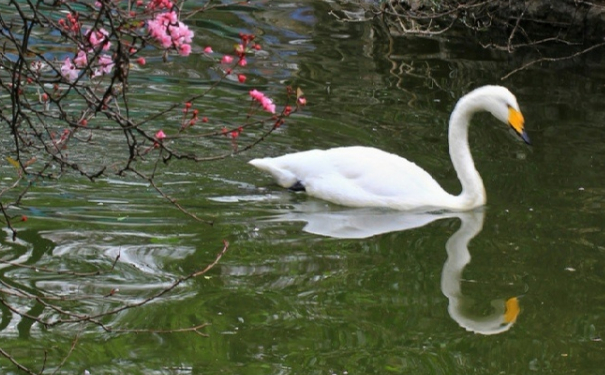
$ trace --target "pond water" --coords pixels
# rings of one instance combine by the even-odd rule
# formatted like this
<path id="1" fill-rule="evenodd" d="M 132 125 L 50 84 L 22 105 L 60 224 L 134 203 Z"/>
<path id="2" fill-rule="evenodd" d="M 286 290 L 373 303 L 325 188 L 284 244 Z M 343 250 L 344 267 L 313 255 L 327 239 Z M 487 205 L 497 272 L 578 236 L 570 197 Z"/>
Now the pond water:
<path id="1" fill-rule="evenodd" d="M 271 1 L 199 14 L 189 21 L 196 33 L 196 50 L 211 44 L 215 51 L 230 52 L 239 31 L 255 33 L 265 53 L 252 60 L 247 85 L 224 84 L 204 110 L 218 121 L 228 121 L 236 102 L 255 86 L 280 102 L 285 84 L 302 88 L 309 104 L 263 143 L 248 152 L 213 163 L 172 163 L 164 169 L 160 182 L 184 206 L 201 217 L 215 221 L 212 226 L 193 221 L 160 198 L 150 187 L 114 177 L 91 184 L 74 176 L 35 186 L 22 205 L 28 221 L 19 224 L 20 238 L 12 242 L 9 233 L 1 242 L 2 260 L 27 264 L 31 269 L 1 264 L 2 298 L 33 316 L 54 314 L 31 300 L 23 302 L 5 293 L 10 287 L 65 296 L 98 295 L 70 308 L 85 313 L 97 312 L 150 297 L 176 280 L 210 264 L 228 240 L 230 249 L 208 274 L 187 281 L 150 304 L 118 313 L 102 322 L 118 329 L 175 329 L 208 323 L 202 330 L 208 338 L 194 333 L 104 332 L 98 327 L 67 324 L 45 328 L 0 306 L 0 348 L 28 366 L 41 369 L 47 352 L 47 368 L 57 367 L 77 337 L 77 344 L 60 373 L 134 374 L 602 374 L 605 363 L 605 254 L 603 173 L 605 169 L 605 73 L 601 50 L 561 64 L 535 65 L 503 81 L 499 79 L 522 64 L 526 56 L 492 52 L 457 37 L 390 37 L 379 21 L 344 22 L 337 17 L 339 4 L 316 1 L 281 2 Z M 533 145 L 526 146 L 489 116 L 477 116 L 471 131 L 471 148 L 488 193 L 487 207 L 469 213 L 409 215 L 375 210 L 349 210 L 281 189 L 266 176 L 245 163 L 250 159 L 309 149 L 361 144 L 373 146 L 407 157 L 427 169 L 450 192 L 460 188 L 447 151 L 447 119 L 457 99 L 472 88 L 485 84 L 503 84 L 517 95 Z M 214 66 L 194 58 L 173 60 L 171 65 L 152 60 L 134 83 L 142 113 L 159 101 L 178 101 L 215 77 Z M 99 276 L 44 273 L 42 268 L 88 272 L 109 268 L 120 253 L 115 269 Z M 0 357 L 1 373 L 20 373 L 5 357 Z M 5 183 L 11 182 L 11 165 L 1 169 Z M 115 296 L 104 297 L 114 288 L 121 290 Z"/>

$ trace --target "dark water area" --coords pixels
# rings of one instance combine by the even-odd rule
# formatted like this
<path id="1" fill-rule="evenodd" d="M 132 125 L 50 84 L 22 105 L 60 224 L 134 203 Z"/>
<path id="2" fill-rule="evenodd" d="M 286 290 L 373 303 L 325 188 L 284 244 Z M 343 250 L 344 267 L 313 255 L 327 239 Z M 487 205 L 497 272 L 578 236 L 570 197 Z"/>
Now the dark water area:
<path id="1" fill-rule="evenodd" d="M 533 51 L 504 52 L 487 50 L 456 33 L 432 37 L 390 36 L 382 23 L 349 4 L 344 10 L 364 16 L 356 23 L 336 18 L 344 5 L 318 1 L 266 2 L 200 13 L 186 22 L 195 30 L 194 53 L 209 45 L 216 51 L 230 54 L 240 32 L 254 33 L 264 50 L 249 60 L 246 85 L 233 80 L 223 83 L 204 104 L 204 113 L 219 123 L 229 123 L 252 87 L 260 89 L 279 103 L 286 85 L 302 88 L 309 104 L 261 144 L 245 153 L 213 163 L 172 163 L 163 168 L 159 183 L 186 208 L 216 223 L 212 226 L 197 223 L 169 205 L 148 185 L 116 177 L 90 183 L 75 176 L 34 186 L 18 212 L 28 215 L 15 242 L 8 233 L 0 242 L 1 260 L 29 264 L 32 269 L 0 264 L 1 299 L 35 316 L 57 314 L 8 293 L 9 286 L 61 296 L 100 295 L 74 308 L 89 313 L 146 299 L 180 277 L 207 266 L 228 240 L 230 249 L 207 276 L 189 280 L 151 304 L 114 315 L 104 323 L 122 329 L 172 329 L 206 323 L 206 338 L 194 333 L 107 333 L 96 327 L 78 325 L 44 328 L 0 306 L 0 347 L 31 367 L 41 368 L 47 350 L 50 368 L 58 365 L 77 335 L 79 343 L 59 373 L 127 374 L 602 374 L 605 367 L 605 280 L 604 189 L 605 151 L 605 73 L 602 49 L 563 62 L 536 64 L 501 80 L 536 55 Z M 428 171 L 451 193 L 461 189 L 447 150 L 447 121 L 458 97 L 483 84 L 503 84 L 517 96 L 533 144 L 528 147 L 489 115 L 475 116 L 470 132 L 471 149 L 488 194 L 487 207 L 464 214 L 415 214 L 343 208 L 279 188 L 270 178 L 245 163 L 250 159 L 310 149 L 354 145 L 373 146 L 411 159 Z M 165 64 L 158 57 L 133 78 L 133 110 L 142 114 L 155 105 L 180 101 L 217 79 L 216 66 L 200 58 L 176 58 Z M 41 273 L 35 267 L 84 271 L 110 268 L 118 252 L 121 256 L 113 273 L 78 276 Z M 0 168 L 2 187 L 11 183 L 15 171 L 7 162 Z M 6 358 L 0 356 L 0 373 L 20 373 Z M 230 148 L 225 141 L 200 145 L 211 151 Z M 101 298 L 114 288 L 121 289 L 117 297 Z M 167 119 L 158 127 L 169 128 L 174 123 Z"/>

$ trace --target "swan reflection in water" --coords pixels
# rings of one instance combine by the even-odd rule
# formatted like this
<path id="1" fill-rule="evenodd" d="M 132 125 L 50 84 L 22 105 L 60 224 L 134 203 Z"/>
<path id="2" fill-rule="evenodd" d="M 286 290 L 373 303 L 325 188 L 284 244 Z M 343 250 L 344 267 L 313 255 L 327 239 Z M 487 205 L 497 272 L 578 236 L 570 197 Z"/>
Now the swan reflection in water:
<path id="1" fill-rule="evenodd" d="M 482 230 L 485 214 L 482 209 L 467 212 L 419 213 L 388 211 L 377 209 L 348 209 L 327 212 L 324 205 L 315 208 L 305 205 L 303 212 L 290 212 L 273 217 L 270 221 L 303 221 L 307 223 L 303 230 L 309 233 L 336 238 L 349 239 L 359 239 L 390 232 L 407 230 L 424 226 L 437 220 L 448 218 L 460 218 L 461 226 L 449 239 L 446 244 L 447 258 L 442 270 L 441 287 L 442 292 L 449 300 L 448 311 L 451 318 L 468 331 L 485 335 L 497 334 L 509 330 L 515 322 L 520 310 L 517 296 L 507 300 L 501 299 L 492 300 L 493 313 L 487 316 L 472 313 L 475 302 L 472 298 L 464 296 L 461 290 L 462 272 L 471 259 L 468 247 L 469 242 Z"/>

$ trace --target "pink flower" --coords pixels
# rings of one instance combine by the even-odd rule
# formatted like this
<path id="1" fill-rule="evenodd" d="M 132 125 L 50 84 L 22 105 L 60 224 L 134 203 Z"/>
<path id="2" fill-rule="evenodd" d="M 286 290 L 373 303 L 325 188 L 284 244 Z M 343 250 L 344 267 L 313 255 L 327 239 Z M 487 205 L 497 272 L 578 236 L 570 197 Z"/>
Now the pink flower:
<path id="1" fill-rule="evenodd" d="M 265 110 L 273 114 L 275 113 L 276 107 L 272 100 L 266 97 L 263 97 L 260 102 L 261 102 L 261 104 Z"/>
<path id="2" fill-rule="evenodd" d="M 212 54 L 213 52 L 212 48 L 210 46 L 206 46 L 208 47 L 205 47 L 203 51 L 204 51 L 204 53 L 208 54 Z"/>
<path id="3" fill-rule="evenodd" d="M 245 83 L 245 82 L 247 78 L 244 74 L 239 74 L 238 77 L 238 81 L 241 83 Z"/>
<path id="4" fill-rule="evenodd" d="M 77 67 L 82 68 L 86 67 L 87 63 L 88 65 L 87 56 L 85 52 L 80 50 L 77 55 L 75 59 L 73 61 Z"/>
<path id="5" fill-rule="evenodd" d="M 138 59 L 136 60 L 139 65 L 141 65 L 141 66 L 146 64 L 146 61 L 144 57 L 138 57 L 140 58 L 136 58 Z"/>
<path id="6" fill-rule="evenodd" d="M 109 41 L 109 33 L 103 28 L 96 30 L 92 30 L 88 32 L 88 39 L 92 46 L 96 48 L 101 45 L 103 50 L 106 51 L 110 48 L 111 44 Z"/>
<path id="7" fill-rule="evenodd" d="M 155 39 L 161 44 L 163 48 L 168 48 L 175 47 L 182 56 L 188 56 L 191 51 L 191 44 L 194 33 L 183 23 L 178 21 L 178 17 L 175 11 L 162 13 L 157 14 L 155 18 L 147 22 L 147 27 L 150 34 Z"/>
<path id="8" fill-rule="evenodd" d="M 80 70 L 76 69 L 76 66 L 74 65 L 69 57 L 67 57 L 64 61 L 63 65 L 61 67 L 61 75 L 66 79 L 71 82 L 75 81 L 78 77 Z"/>
<path id="9" fill-rule="evenodd" d="M 275 113 L 276 107 L 275 105 L 270 98 L 266 97 L 263 93 L 255 89 L 254 89 L 249 92 L 249 94 L 254 100 L 258 101 L 265 110 L 273 114 Z"/>
<path id="10" fill-rule="evenodd" d="M 173 3 L 169 0 L 150 0 L 148 6 L 147 4 L 147 8 L 152 10 L 159 9 L 170 9 L 173 7 Z"/>
<path id="11" fill-rule="evenodd" d="M 112 69 L 113 69 L 114 63 L 111 57 L 107 55 L 101 55 L 98 60 L 99 68 L 94 69 L 93 74 L 92 76 L 95 77 L 111 73 Z"/>
<path id="12" fill-rule="evenodd" d="M 245 58 L 241 58 L 238 63 L 239 66 L 243 67 L 247 65 L 247 62 Z"/>
<path id="13" fill-rule="evenodd" d="M 164 48 L 168 48 L 171 46 L 172 42 L 170 37 L 167 33 L 167 29 L 169 22 L 164 20 L 162 17 L 162 14 L 158 14 L 154 20 L 149 20 L 147 25 L 150 35 L 158 41 Z"/>
<path id="14" fill-rule="evenodd" d="M 233 57 L 229 55 L 224 55 L 221 60 L 221 63 L 226 64 L 228 64 L 232 63 L 233 59 Z"/>
<path id="15" fill-rule="evenodd" d="M 183 45 L 179 46 L 179 54 L 182 56 L 188 56 L 191 52 L 191 45 L 189 44 L 181 44 Z"/>
<path id="16" fill-rule="evenodd" d="M 298 103 L 303 106 L 307 104 L 307 102 L 306 98 L 302 97 L 299 97 L 298 99 Z"/>
<path id="17" fill-rule="evenodd" d="M 254 89 L 250 91 L 249 94 L 252 98 L 258 101 L 260 101 L 263 97 L 264 99 L 264 94 L 255 89 Z"/>
<path id="18" fill-rule="evenodd" d="M 162 131 L 164 130 L 160 130 L 155 134 L 155 138 L 158 140 L 162 140 L 166 138 L 166 134 Z"/>

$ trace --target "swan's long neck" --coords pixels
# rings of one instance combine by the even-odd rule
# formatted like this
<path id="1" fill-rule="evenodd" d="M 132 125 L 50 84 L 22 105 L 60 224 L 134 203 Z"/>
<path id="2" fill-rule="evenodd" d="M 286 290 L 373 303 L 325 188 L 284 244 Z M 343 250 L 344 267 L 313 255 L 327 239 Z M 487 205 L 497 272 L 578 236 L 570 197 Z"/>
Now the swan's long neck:
<path id="1" fill-rule="evenodd" d="M 459 209 L 469 209 L 484 205 L 486 201 L 486 194 L 482 179 L 475 167 L 468 143 L 468 127 L 473 114 L 483 109 L 481 103 L 477 101 L 477 97 L 471 94 L 464 97 L 458 102 L 451 115 L 449 125 L 449 152 L 455 170 L 462 186 L 462 192 L 455 199 Z"/>

